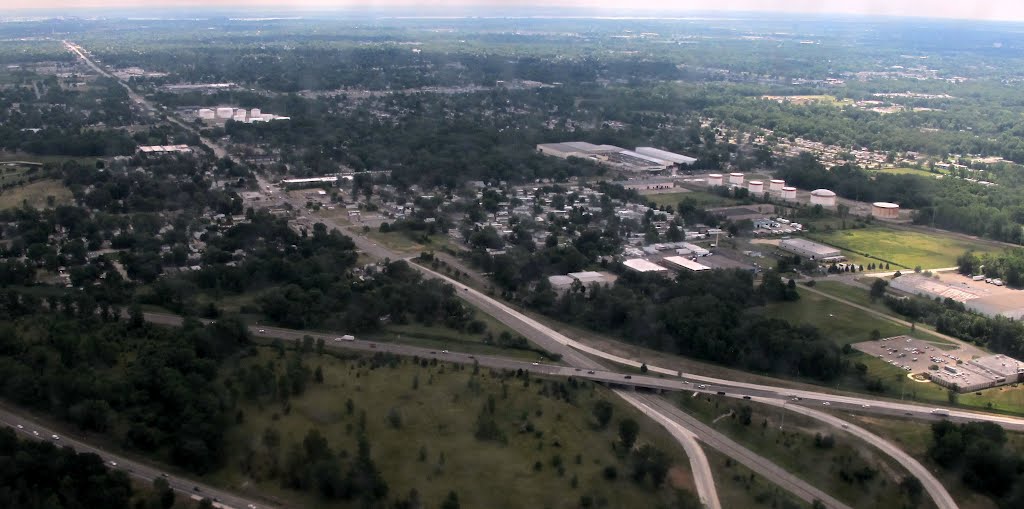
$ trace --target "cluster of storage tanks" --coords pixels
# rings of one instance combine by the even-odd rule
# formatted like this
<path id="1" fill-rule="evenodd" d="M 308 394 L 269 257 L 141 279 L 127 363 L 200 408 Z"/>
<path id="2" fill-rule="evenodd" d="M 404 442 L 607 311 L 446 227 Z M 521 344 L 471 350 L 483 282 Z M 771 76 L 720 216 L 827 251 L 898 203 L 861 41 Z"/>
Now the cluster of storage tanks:
<path id="1" fill-rule="evenodd" d="M 744 187 L 744 173 L 731 173 L 727 176 L 719 173 L 712 173 L 707 176 L 707 185 L 712 187 L 725 185 L 727 179 L 729 187 Z M 768 182 L 767 192 L 778 195 L 784 201 L 797 201 L 797 188 L 786 185 L 785 181 L 780 179 L 773 179 Z M 810 204 L 834 209 L 837 205 L 837 196 L 835 192 L 825 189 L 816 189 L 810 193 Z M 897 219 L 899 215 L 899 204 L 884 202 L 877 202 L 872 205 L 871 213 L 873 217 L 884 219 Z M 765 182 L 761 180 L 752 180 L 746 183 L 746 187 L 750 193 L 759 195 L 765 193 Z"/>
<path id="2" fill-rule="evenodd" d="M 267 121 L 282 118 L 271 114 L 263 114 L 259 108 L 254 108 L 250 110 L 227 107 L 219 107 L 215 109 L 205 108 L 198 110 L 199 118 L 205 120 L 213 120 L 218 119 L 225 120 L 229 119 L 240 122 L 254 122 Z"/>
<path id="3" fill-rule="evenodd" d="M 783 200 L 796 200 L 796 188 L 792 187 L 787 187 L 784 180 L 777 179 L 773 179 L 768 182 L 768 192 L 774 194 L 780 195 Z M 753 194 L 763 194 L 765 191 L 765 185 L 764 181 L 758 180 L 752 180 L 747 183 L 747 190 Z M 713 173 L 708 175 L 706 183 L 710 186 L 724 186 L 726 177 L 722 174 Z M 729 185 L 735 187 L 742 187 L 744 184 L 744 173 L 730 173 L 728 176 Z"/>

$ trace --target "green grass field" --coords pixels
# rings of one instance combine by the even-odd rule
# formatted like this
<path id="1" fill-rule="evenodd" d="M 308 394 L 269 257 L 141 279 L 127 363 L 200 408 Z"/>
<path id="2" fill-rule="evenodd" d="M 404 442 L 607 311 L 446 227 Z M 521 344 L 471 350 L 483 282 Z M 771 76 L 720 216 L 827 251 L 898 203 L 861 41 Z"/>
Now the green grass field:
<path id="1" fill-rule="evenodd" d="M 74 200 L 71 191 L 58 180 L 42 180 L 36 182 L 0 191 L 0 210 L 21 207 L 24 202 L 35 208 L 44 208 L 50 205 L 47 197 L 53 196 L 53 205 L 68 204 Z"/>
<path id="2" fill-rule="evenodd" d="M 862 255 L 899 264 L 906 268 L 913 268 L 917 266 L 928 269 L 956 266 L 956 258 L 968 249 L 973 249 L 978 252 L 988 252 L 996 249 L 985 244 L 971 242 L 956 237 L 938 234 L 929 234 L 878 227 L 871 227 L 860 229 L 837 230 L 830 232 L 817 232 L 807 235 L 812 239 Z M 891 267 L 894 271 L 900 267 Z"/>
<path id="3" fill-rule="evenodd" d="M 643 198 L 650 202 L 654 203 L 658 206 L 666 206 L 671 205 L 674 209 L 685 197 L 694 200 L 699 207 L 719 207 L 733 205 L 737 203 L 735 200 L 700 190 L 695 191 L 672 193 L 664 193 L 644 195 Z"/>
<path id="4" fill-rule="evenodd" d="M 704 395 L 696 397 L 683 393 L 675 398 L 687 411 L 705 423 L 795 475 L 853 507 L 902 508 L 905 501 L 899 491 L 898 484 L 905 473 L 901 467 L 887 456 L 840 431 L 811 418 L 791 412 L 783 413 L 780 408 L 725 397 Z M 861 482 L 843 480 L 842 475 L 852 476 L 855 471 L 874 470 L 874 476 Z M 814 444 L 817 434 L 834 436 L 833 447 L 819 447 Z M 749 424 L 743 425 L 738 416 L 744 406 L 750 408 L 751 416 Z"/>
<path id="5" fill-rule="evenodd" d="M 904 334 L 931 341 L 932 337 L 910 332 L 909 328 L 868 314 L 863 311 L 832 299 L 800 289 L 800 300 L 793 302 L 774 302 L 754 311 L 763 315 L 783 319 L 793 324 L 808 324 L 817 327 L 825 337 L 840 345 L 869 340 L 872 330 L 877 329 L 883 338 Z"/>
<path id="6" fill-rule="evenodd" d="M 289 412 L 284 412 L 280 403 L 242 404 L 244 421 L 231 429 L 227 440 L 228 466 L 211 476 L 218 482 L 244 492 L 250 489 L 265 493 L 294 507 L 335 507 L 306 494 L 284 489 L 279 481 L 260 475 L 276 461 L 283 462 L 288 450 L 303 439 L 310 428 L 320 429 L 334 452 L 356 453 L 356 427 L 364 421 L 373 459 L 391 489 L 390 499 L 417 490 L 425 507 L 437 507 L 450 490 L 457 492 L 462 507 L 512 508 L 529 507 L 578 507 L 580 496 L 587 495 L 609 507 L 661 507 L 675 496 L 670 487 L 655 488 L 629 480 L 629 465 L 613 449 L 619 419 L 629 416 L 640 424 L 638 445 L 649 443 L 670 455 L 673 465 L 669 478 L 690 486 L 693 480 L 683 451 L 667 432 L 617 399 L 610 391 L 590 383 L 575 384 L 560 380 L 505 378 L 484 368 L 474 375 L 473 368 L 442 363 L 422 365 L 406 359 L 376 364 L 364 358 L 344 360 L 307 353 L 304 361 L 310 369 L 322 368 L 324 384 L 310 383 L 305 393 L 291 399 Z M 494 397 L 495 419 L 508 443 L 478 440 L 474 436 L 475 422 L 490 397 Z M 604 398 L 614 405 L 612 424 L 606 429 L 596 429 L 591 412 L 594 401 Z M 241 360 L 241 365 L 272 364 L 280 372 L 288 360 L 278 360 L 269 348 L 258 348 L 259 355 Z M 282 438 L 279 448 L 268 447 L 260 440 L 268 427 L 277 430 Z M 607 481 L 601 473 L 607 465 L 618 469 L 617 480 Z M 398 425 L 388 414 L 398 414 Z M 242 465 L 251 465 L 248 475 Z M 350 398 L 353 411 L 346 409 Z"/>
<path id="7" fill-rule="evenodd" d="M 871 171 L 882 173 L 895 174 L 908 174 L 931 178 L 934 178 L 939 175 L 946 173 L 941 170 L 937 169 L 937 173 L 933 173 L 927 169 L 922 169 L 910 167 L 897 167 L 895 168 L 887 168 L 872 170 Z"/>

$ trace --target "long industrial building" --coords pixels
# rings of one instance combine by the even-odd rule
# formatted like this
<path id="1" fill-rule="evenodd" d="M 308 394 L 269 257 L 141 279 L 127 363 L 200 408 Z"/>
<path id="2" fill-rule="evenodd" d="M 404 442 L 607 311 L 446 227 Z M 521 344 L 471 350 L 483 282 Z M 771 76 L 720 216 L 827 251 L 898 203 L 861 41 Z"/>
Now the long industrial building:
<path id="1" fill-rule="evenodd" d="M 576 157 L 589 159 L 624 171 L 637 172 L 655 172 L 662 171 L 675 164 L 673 161 L 611 145 L 595 145 L 587 142 L 577 141 L 568 142 L 541 144 L 537 145 L 537 149 L 541 154 L 562 158 Z M 672 154 L 677 159 L 684 156 Z"/>
<path id="2" fill-rule="evenodd" d="M 663 262 L 671 268 L 675 268 L 695 272 L 710 270 L 710 267 L 686 258 L 678 256 L 671 256 L 663 259 Z"/>
<path id="3" fill-rule="evenodd" d="M 651 147 L 636 147 L 635 152 L 662 160 L 668 161 L 676 164 L 691 165 L 695 163 L 697 159 L 692 157 L 667 151 Z"/>
<path id="4" fill-rule="evenodd" d="M 838 261 L 844 259 L 840 249 L 799 238 L 782 239 L 779 244 L 779 248 L 784 251 L 795 254 L 804 258 L 812 259 L 818 261 Z"/>
<path id="5" fill-rule="evenodd" d="M 646 260 L 637 258 L 638 259 L 629 259 L 622 262 L 623 265 L 628 269 L 635 272 L 646 273 L 667 273 L 669 269 Z"/>

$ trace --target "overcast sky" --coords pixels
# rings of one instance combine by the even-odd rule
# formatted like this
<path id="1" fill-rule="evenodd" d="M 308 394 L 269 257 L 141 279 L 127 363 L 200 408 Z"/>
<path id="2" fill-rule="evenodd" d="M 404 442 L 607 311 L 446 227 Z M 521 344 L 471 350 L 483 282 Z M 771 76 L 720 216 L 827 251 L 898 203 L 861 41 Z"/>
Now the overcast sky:
<path id="1" fill-rule="evenodd" d="M 410 6 L 466 7 L 483 6 L 508 8 L 529 6 L 634 9 L 641 15 L 640 9 L 723 11 L 760 11 L 905 16 L 916 16 L 995 20 L 1024 20 L 1024 0 L 634 0 L 627 2 L 619 0 L 373 0 L 0 0 L 0 11 L 6 9 L 85 8 L 107 7 L 116 8 L 135 7 L 145 9 L 156 7 L 265 7 L 282 12 L 303 9 L 354 8 L 380 8 Z"/>

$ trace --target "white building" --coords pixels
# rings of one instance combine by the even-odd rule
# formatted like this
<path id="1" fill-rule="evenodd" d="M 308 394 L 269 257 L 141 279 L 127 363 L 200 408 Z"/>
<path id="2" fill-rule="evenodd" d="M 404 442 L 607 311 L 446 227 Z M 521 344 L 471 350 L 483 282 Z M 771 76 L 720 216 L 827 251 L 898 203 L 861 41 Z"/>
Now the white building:
<path id="1" fill-rule="evenodd" d="M 643 259 L 637 258 L 635 259 L 629 259 L 622 262 L 623 265 L 628 269 L 635 272 L 646 273 L 659 273 L 663 274 L 668 272 L 668 269 L 664 267 Z"/>
<path id="2" fill-rule="evenodd" d="M 710 267 L 704 265 L 692 260 L 679 256 L 665 257 L 662 261 L 672 268 L 681 269 L 696 272 L 710 270 Z"/>
<path id="3" fill-rule="evenodd" d="M 651 147 L 636 147 L 635 152 L 641 154 L 676 164 L 692 165 L 698 160 L 695 158 Z"/>

